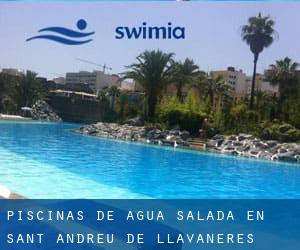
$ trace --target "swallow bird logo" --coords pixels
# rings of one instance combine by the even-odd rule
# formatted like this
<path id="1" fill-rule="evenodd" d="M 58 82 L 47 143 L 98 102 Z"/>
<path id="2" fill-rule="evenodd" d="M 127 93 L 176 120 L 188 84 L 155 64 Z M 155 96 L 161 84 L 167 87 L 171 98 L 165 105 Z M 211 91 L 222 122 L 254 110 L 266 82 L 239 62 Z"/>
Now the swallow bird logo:
<path id="1" fill-rule="evenodd" d="M 90 38 L 95 32 L 83 32 L 87 27 L 87 22 L 83 19 L 78 20 L 76 27 L 77 25 L 78 31 L 63 27 L 48 27 L 38 30 L 39 33 L 43 33 L 40 35 L 34 36 L 27 39 L 25 40 L 28 42 L 33 40 L 42 39 L 50 40 L 56 42 L 63 44 L 70 45 L 79 45 L 91 42 L 94 39 Z"/>

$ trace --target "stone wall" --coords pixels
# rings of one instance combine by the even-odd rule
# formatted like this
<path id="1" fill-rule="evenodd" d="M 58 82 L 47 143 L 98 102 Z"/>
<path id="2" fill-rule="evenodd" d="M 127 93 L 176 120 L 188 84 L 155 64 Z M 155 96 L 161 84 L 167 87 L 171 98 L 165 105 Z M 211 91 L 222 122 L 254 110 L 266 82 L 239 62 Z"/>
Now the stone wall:
<path id="1" fill-rule="evenodd" d="M 113 114 L 110 109 L 108 104 L 104 103 L 100 103 L 99 101 L 79 98 L 76 96 L 70 97 L 54 95 L 48 95 L 47 100 L 50 106 L 54 108 L 59 116 L 65 121 L 69 122 L 88 123 L 94 123 L 98 121 L 102 121 L 109 122 L 112 120 L 112 116 Z"/>
<path id="2" fill-rule="evenodd" d="M 251 135 L 245 134 L 240 134 L 238 135 L 229 135 L 231 136 L 218 135 L 214 136 L 211 140 L 208 141 L 208 149 L 222 153 L 225 153 L 235 155 L 264 159 L 269 160 L 279 160 L 293 162 L 300 162 L 300 143 L 279 143 L 278 141 L 270 140 L 262 140 L 255 137 Z"/>
<path id="3" fill-rule="evenodd" d="M 207 150 L 210 151 L 240 156 L 270 160 L 274 160 L 294 162 L 300 162 L 300 143 L 280 143 L 276 141 L 269 141 L 258 139 L 251 135 L 243 134 L 231 135 L 230 136 L 218 135 L 207 141 Z M 107 138 L 148 143 L 170 146 L 188 147 L 192 138 L 188 131 L 168 130 L 149 129 L 143 126 L 121 125 L 114 123 L 105 123 L 99 122 L 99 123 L 88 125 L 75 130 L 78 132 L 86 135 L 97 136 Z"/>
<path id="4" fill-rule="evenodd" d="M 163 145 L 176 146 L 188 146 L 188 142 L 191 137 L 189 132 L 185 131 L 173 130 L 166 130 L 162 131 L 157 129 L 148 129 L 142 126 L 134 126 L 126 124 L 125 125 L 121 125 L 114 123 L 104 123 L 100 122 L 95 124 L 85 126 L 76 130 L 78 132 L 83 134 L 102 137 L 107 138 L 148 143 Z"/>

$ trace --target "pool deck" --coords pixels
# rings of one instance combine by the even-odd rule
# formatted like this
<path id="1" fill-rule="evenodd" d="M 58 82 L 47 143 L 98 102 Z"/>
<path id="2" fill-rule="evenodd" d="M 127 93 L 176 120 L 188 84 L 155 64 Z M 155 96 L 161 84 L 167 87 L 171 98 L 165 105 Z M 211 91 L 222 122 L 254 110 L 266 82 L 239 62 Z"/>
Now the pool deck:
<path id="1" fill-rule="evenodd" d="M 18 121 L 30 121 L 33 119 L 29 118 L 16 115 L 12 115 L 0 114 L 0 120 Z"/>
<path id="2" fill-rule="evenodd" d="M 9 190 L 6 186 L 0 185 L 0 199 L 25 199 L 25 197 L 16 193 L 13 192 Z"/>
<path id="3" fill-rule="evenodd" d="M 24 199 L 26 198 L 20 195 L 15 193 L 11 193 L 11 194 L 9 198 L 10 199 Z"/>

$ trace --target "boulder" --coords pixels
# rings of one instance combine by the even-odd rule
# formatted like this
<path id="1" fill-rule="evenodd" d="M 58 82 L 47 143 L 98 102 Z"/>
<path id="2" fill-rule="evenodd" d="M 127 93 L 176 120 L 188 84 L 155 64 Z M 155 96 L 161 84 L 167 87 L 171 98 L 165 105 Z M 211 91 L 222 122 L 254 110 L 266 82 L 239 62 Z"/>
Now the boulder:
<path id="1" fill-rule="evenodd" d="M 57 121 L 62 121 L 62 120 L 56 113 L 48 103 L 42 100 L 38 100 L 32 107 L 32 109 L 31 114 L 33 119 L 38 120 Z"/>
<path id="2" fill-rule="evenodd" d="M 297 162 L 297 160 L 296 155 L 292 152 L 287 152 L 285 153 L 278 153 L 277 156 L 278 160 L 292 162 Z"/>
<path id="3" fill-rule="evenodd" d="M 181 130 L 173 129 L 169 131 L 169 133 L 170 135 L 179 136 L 181 132 L 179 131 Z"/>
<path id="4" fill-rule="evenodd" d="M 227 139 L 231 141 L 236 141 L 238 137 L 236 135 L 232 135 L 227 138 Z"/>
<path id="5" fill-rule="evenodd" d="M 288 152 L 289 151 L 285 148 L 280 148 L 276 151 L 280 154 L 283 154 Z"/>
<path id="6" fill-rule="evenodd" d="M 127 124 L 133 126 L 143 126 L 144 124 L 144 120 L 139 116 L 137 116 L 137 117 L 129 119 L 125 122 Z"/>
<path id="7" fill-rule="evenodd" d="M 187 131 L 183 131 L 181 132 L 180 133 L 180 137 L 184 140 L 186 140 L 190 138 L 191 137 L 189 132 Z"/>
<path id="8" fill-rule="evenodd" d="M 214 136 L 210 139 L 215 140 L 220 140 L 224 141 L 225 137 L 226 136 L 218 134 Z"/>
<path id="9" fill-rule="evenodd" d="M 278 144 L 278 142 L 273 140 L 269 140 L 271 141 L 266 141 L 267 145 L 272 148 L 273 147 L 277 146 Z"/>
<path id="10" fill-rule="evenodd" d="M 294 143 L 282 143 L 272 140 L 268 141 L 259 139 L 247 134 L 239 134 L 230 136 L 216 135 L 206 142 L 208 150 L 215 152 L 227 153 L 227 154 L 259 158 L 269 160 L 279 160 L 293 162 L 300 162 L 300 144 Z M 170 130 L 148 129 L 142 126 L 135 126 L 128 124 L 121 125 L 114 123 L 105 123 L 99 122 L 99 123 L 88 125 L 82 128 L 76 129 L 77 132 L 89 135 L 98 136 L 108 138 L 149 143 L 174 147 L 175 143 L 179 146 L 189 146 L 189 142 L 193 139 L 188 131 L 182 131 L 175 129 Z"/>
<path id="11" fill-rule="evenodd" d="M 250 140 L 248 139 L 253 139 L 253 136 L 249 134 L 240 134 L 237 136 L 237 140 L 239 141 L 243 141 L 247 139 Z"/>

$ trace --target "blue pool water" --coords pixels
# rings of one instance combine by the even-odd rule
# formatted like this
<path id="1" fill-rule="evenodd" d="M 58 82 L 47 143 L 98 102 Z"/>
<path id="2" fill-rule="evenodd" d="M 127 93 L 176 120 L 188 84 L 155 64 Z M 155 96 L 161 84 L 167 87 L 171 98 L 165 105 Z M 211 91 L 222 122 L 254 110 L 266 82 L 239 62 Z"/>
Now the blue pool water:
<path id="1" fill-rule="evenodd" d="M 110 140 L 76 134 L 71 129 L 80 126 L 65 123 L 13 122 L 2 122 L 0 124 L 0 183 L 8 187 L 15 192 L 30 198 L 172 198 L 300 198 L 300 164 L 293 164 L 268 162 L 235 157 L 155 146 L 151 146 L 127 142 Z"/>

